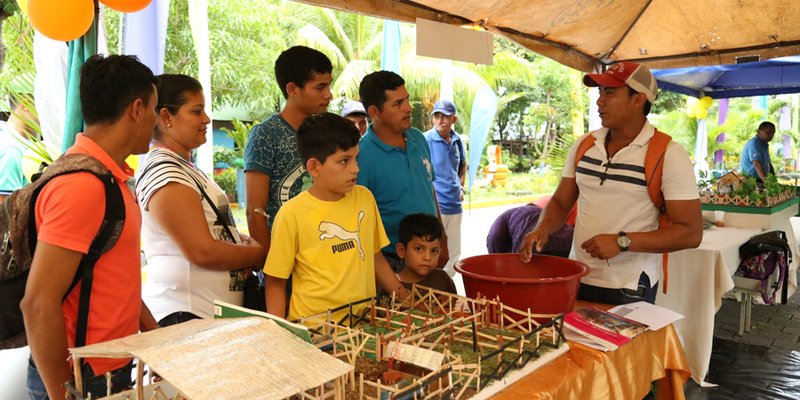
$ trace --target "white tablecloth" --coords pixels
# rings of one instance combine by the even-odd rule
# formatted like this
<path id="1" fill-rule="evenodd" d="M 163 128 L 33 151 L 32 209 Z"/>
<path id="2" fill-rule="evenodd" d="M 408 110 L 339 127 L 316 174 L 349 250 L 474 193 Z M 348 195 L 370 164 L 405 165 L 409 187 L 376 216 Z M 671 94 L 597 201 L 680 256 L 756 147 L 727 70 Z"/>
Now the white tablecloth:
<path id="1" fill-rule="evenodd" d="M 669 255 L 669 277 L 667 294 L 659 293 L 656 299 L 656 304 L 683 314 L 685 318 L 674 324 L 683 345 L 693 378 L 699 384 L 703 385 L 711 357 L 714 327 L 714 315 L 720 309 L 722 296 L 735 286 L 731 277 L 738 267 L 738 248 L 752 236 L 762 231 L 756 228 L 721 228 L 713 227 L 704 231 L 703 240 L 698 248 L 676 252 Z"/>

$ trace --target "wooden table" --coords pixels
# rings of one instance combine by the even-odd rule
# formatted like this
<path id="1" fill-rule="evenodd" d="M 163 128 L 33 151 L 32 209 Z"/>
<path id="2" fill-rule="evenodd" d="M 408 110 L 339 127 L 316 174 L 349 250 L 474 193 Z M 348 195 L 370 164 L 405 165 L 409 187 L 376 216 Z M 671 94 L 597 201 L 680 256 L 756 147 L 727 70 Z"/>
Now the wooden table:
<path id="1" fill-rule="evenodd" d="M 523 399 L 618 400 L 641 399 L 649 392 L 653 381 L 658 381 L 658 400 L 684 399 L 683 386 L 690 376 L 689 367 L 675 329 L 671 325 L 657 331 L 647 331 L 613 352 L 601 352 L 576 343 L 570 343 L 571 349 L 564 355 L 505 389 L 492 399 Z"/>

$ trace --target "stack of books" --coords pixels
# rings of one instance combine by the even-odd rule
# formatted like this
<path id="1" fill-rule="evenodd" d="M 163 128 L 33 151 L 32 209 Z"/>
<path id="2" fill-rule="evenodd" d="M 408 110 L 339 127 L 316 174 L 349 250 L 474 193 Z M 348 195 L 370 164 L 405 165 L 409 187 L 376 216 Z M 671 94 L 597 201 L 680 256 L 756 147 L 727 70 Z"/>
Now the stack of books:
<path id="1" fill-rule="evenodd" d="M 567 340 L 580 343 L 602 351 L 612 351 L 625 344 L 649 328 L 646 325 L 594 307 L 579 307 L 564 316 L 564 334 Z"/>
<path id="2" fill-rule="evenodd" d="M 585 306 L 579 307 L 564 316 L 564 335 L 567 340 L 579 343 L 603 351 L 612 351 L 627 343 L 640 334 L 647 330 L 658 330 L 684 317 L 668 309 L 644 302 L 619 305 L 607 311 L 595 307 Z"/>

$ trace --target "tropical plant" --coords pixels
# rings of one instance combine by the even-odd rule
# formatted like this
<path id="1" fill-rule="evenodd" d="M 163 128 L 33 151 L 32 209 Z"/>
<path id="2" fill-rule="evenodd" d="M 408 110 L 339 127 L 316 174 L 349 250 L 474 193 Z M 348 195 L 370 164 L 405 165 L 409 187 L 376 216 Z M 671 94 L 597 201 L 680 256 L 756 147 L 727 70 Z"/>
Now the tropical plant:
<path id="1" fill-rule="evenodd" d="M 2 29 L 8 42 L 12 44 L 6 58 L 6 62 L 0 74 L 0 97 L 9 98 L 13 96 L 15 101 L 29 113 L 18 114 L 26 127 L 23 133 L 25 137 L 13 136 L 30 150 L 26 156 L 38 164 L 43 163 L 50 164 L 57 157 L 57 152 L 49 149 L 42 140 L 42 131 L 38 120 L 38 116 L 33 97 L 35 70 L 33 55 L 33 37 L 34 31 L 27 19 L 19 14 L 6 19 Z"/>
<path id="2" fill-rule="evenodd" d="M 228 147 L 222 146 L 213 146 L 213 161 L 215 166 L 222 164 L 228 167 L 233 166 L 234 162 L 237 157 L 236 150 Z"/>
<path id="3" fill-rule="evenodd" d="M 223 105 L 242 106 L 252 115 L 265 117 L 279 111 L 283 98 L 274 77 L 274 61 L 279 53 L 295 42 L 287 32 L 293 32 L 293 26 L 286 23 L 286 19 L 279 16 L 283 2 L 275 0 L 210 0 L 208 6 L 208 19 L 212 22 L 209 33 L 212 82 L 211 90 L 214 110 Z M 164 69 L 165 73 L 180 73 L 198 77 L 197 59 L 188 18 L 188 0 L 171 0 L 169 11 Z M 120 34 L 121 13 L 106 8 L 106 30 L 108 37 L 108 46 L 111 52 L 118 52 L 120 48 Z"/>
<path id="4" fill-rule="evenodd" d="M 240 121 L 235 118 L 231 122 L 233 128 L 231 129 L 224 127 L 220 129 L 225 131 L 228 137 L 234 140 L 235 148 L 235 153 L 237 157 L 243 157 L 246 146 L 249 133 L 255 125 L 259 125 L 260 121 L 253 121 L 249 123 Z"/>
<path id="5" fill-rule="evenodd" d="M 0 71 L 2 71 L 5 59 L 6 53 L 6 48 L 4 44 L 3 37 L 3 23 L 7 18 L 12 16 L 20 10 L 17 4 L 16 0 L 0 0 Z"/>
<path id="6" fill-rule="evenodd" d="M 214 180 L 224 192 L 230 196 L 237 194 L 237 180 L 236 169 L 228 168 L 217 174 L 216 173 L 213 177 Z"/>

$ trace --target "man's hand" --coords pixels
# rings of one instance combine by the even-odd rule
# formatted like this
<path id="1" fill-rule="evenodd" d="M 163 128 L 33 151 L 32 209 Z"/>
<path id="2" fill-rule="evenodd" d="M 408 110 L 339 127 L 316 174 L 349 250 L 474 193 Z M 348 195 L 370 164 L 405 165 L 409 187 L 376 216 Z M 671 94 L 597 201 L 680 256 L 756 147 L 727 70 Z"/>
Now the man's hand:
<path id="1" fill-rule="evenodd" d="M 537 253 L 540 253 L 548 242 L 548 236 L 546 230 L 540 227 L 533 230 L 526 235 L 520 248 L 520 258 L 524 263 L 530 262 L 534 248 Z"/>
<path id="2" fill-rule="evenodd" d="M 603 260 L 607 260 L 612 258 L 619 254 L 621 250 L 617 242 L 619 235 L 617 234 L 599 234 L 582 243 L 581 247 L 594 258 Z"/>

